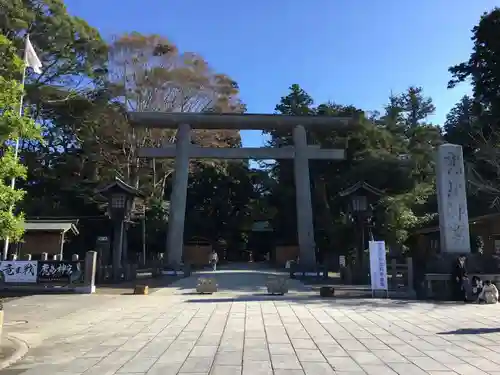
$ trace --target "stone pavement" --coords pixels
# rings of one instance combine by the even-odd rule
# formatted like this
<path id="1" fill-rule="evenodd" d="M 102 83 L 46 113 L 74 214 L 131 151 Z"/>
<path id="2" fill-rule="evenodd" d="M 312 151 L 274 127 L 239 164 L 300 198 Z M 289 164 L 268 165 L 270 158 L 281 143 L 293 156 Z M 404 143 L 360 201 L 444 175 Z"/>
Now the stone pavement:
<path id="1" fill-rule="evenodd" d="M 216 271 L 202 271 L 196 272 L 190 277 L 181 279 L 173 283 L 168 287 L 154 293 L 157 295 L 169 295 L 174 294 L 187 295 L 192 294 L 193 290 L 196 286 L 198 277 L 209 277 L 214 278 L 217 282 L 219 289 L 218 295 L 229 295 L 250 296 L 256 294 L 262 294 L 267 292 L 266 284 L 268 277 L 279 275 L 288 277 L 288 273 L 275 271 L 264 266 L 257 264 L 250 268 L 248 265 L 234 264 L 223 267 Z M 290 292 L 295 294 L 305 292 L 311 292 L 311 288 L 296 280 L 289 279 L 289 288 Z"/>
<path id="2" fill-rule="evenodd" d="M 500 374 L 500 306 L 440 304 L 384 300 L 323 300 L 305 290 L 282 297 L 264 297 L 254 293 L 242 283 L 233 290 L 212 296 L 192 296 L 177 285 L 168 293 L 161 291 L 148 296 L 65 295 L 59 296 L 44 295 L 28 297 L 6 303 L 6 332 L 27 341 L 32 348 L 27 357 L 10 368 L 0 371 L 0 375 L 103 375 L 120 374 L 167 375 L 171 374 L 254 375 L 268 374 L 317 375 L 404 374 L 462 375 Z M 232 277 L 221 275 L 228 283 Z"/>

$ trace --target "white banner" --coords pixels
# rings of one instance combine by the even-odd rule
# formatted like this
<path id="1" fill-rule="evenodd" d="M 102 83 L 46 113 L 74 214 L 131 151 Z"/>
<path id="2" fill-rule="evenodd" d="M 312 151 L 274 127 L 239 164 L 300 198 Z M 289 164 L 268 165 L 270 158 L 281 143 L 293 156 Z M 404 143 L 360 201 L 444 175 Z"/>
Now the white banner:
<path id="1" fill-rule="evenodd" d="M 0 271 L 3 273 L 5 282 L 8 283 L 37 283 L 37 273 L 38 261 L 0 261 Z"/>
<path id="2" fill-rule="evenodd" d="M 370 266 L 371 286 L 371 290 L 388 290 L 387 273 L 386 252 L 385 245 L 385 241 L 369 241 Z"/>

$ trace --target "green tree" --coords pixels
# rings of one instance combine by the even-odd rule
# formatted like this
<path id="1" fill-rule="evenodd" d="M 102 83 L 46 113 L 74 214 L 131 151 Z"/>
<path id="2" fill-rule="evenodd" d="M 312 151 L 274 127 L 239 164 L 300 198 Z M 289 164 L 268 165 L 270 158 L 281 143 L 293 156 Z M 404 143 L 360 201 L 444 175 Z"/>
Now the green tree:
<path id="1" fill-rule="evenodd" d="M 20 101 L 24 88 L 19 82 L 24 66 L 23 61 L 17 56 L 17 52 L 12 43 L 4 36 L 0 34 L 0 142 L 3 146 L 1 151 L 0 166 L 0 238 L 4 239 L 9 237 L 15 240 L 19 239 L 23 233 L 23 220 L 24 216 L 22 212 L 11 210 L 24 198 L 24 191 L 10 186 L 11 179 L 26 178 L 26 168 L 18 162 L 11 140 L 16 139 L 40 139 L 40 130 L 28 114 L 22 115 L 20 111 Z"/>
<path id="2" fill-rule="evenodd" d="M 475 128 L 477 124 L 477 120 L 473 113 L 473 108 L 474 104 L 473 99 L 469 96 L 465 95 L 460 100 L 449 112 L 446 117 L 446 120 L 444 125 L 445 139 L 450 143 L 462 145 L 464 150 L 464 157 L 466 158 L 471 157 L 478 142 L 477 138 L 478 134 Z"/>
<path id="3" fill-rule="evenodd" d="M 478 23 L 472 30 L 473 49 L 468 60 L 449 68 L 452 78 L 448 85 L 451 89 L 461 82 L 470 81 L 472 85 L 473 93 L 471 98 L 465 97 L 449 113 L 446 126 L 447 138 L 464 146 L 465 154 L 467 161 L 468 176 L 470 191 L 478 193 L 483 203 L 476 206 L 483 207 L 487 201 L 491 202 L 500 195 L 500 155 L 498 148 L 500 136 L 500 44 L 498 37 L 500 30 L 500 8 L 495 8 L 491 11 L 483 14 Z"/>
<path id="4" fill-rule="evenodd" d="M 299 85 L 291 85 L 289 94 L 282 98 L 275 111 L 289 115 L 310 115 L 351 118 L 351 128 L 347 130 L 320 129 L 309 132 L 309 143 L 331 148 L 346 148 L 346 159 L 341 161 L 311 161 L 311 184 L 315 214 L 315 222 L 317 242 L 324 238 L 328 248 L 343 252 L 352 247 L 359 247 L 356 231 L 348 211 L 348 202 L 339 198 L 336 193 L 360 181 L 364 181 L 386 193 L 374 213 L 377 217 L 374 233 L 377 238 L 385 239 L 393 250 L 402 250 L 411 230 L 429 218 L 423 207 L 434 192 L 433 155 L 435 147 L 442 142 L 440 128 L 426 123 L 426 118 L 435 111 L 432 99 L 425 96 L 422 87 L 410 87 L 404 94 L 392 94 L 382 116 L 372 112 L 368 117 L 362 109 L 329 102 L 315 107 L 312 99 Z M 278 161 L 271 167 L 271 172 L 278 182 L 273 188 L 271 204 L 276 205 L 276 226 L 289 236 L 293 233 L 289 228 L 295 228 L 296 217 L 294 207 L 293 171 L 291 161 Z M 275 130 L 270 132 L 271 138 L 270 144 L 274 146 L 292 144 L 290 131 Z"/>
<path id="5" fill-rule="evenodd" d="M 481 125 L 481 133 L 488 140 L 492 135 L 495 139 L 497 135 L 496 132 L 500 124 L 500 42 L 498 38 L 500 31 L 500 8 L 494 8 L 493 10 L 482 15 L 478 24 L 472 30 L 473 50 L 468 60 L 449 68 L 452 78 L 449 82 L 448 87 L 453 89 L 457 84 L 470 80 L 472 85 L 473 93 L 473 100 L 472 111 L 473 115 L 477 117 Z"/>
<path id="6" fill-rule="evenodd" d="M 20 153 L 22 159 L 28 167 L 28 176 L 25 184 L 19 184 L 28 192 L 23 205 L 27 215 L 54 215 L 97 214 L 95 207 L 83 209 L 92 193 L 93 188 L 82 183 L 91 174 L 88 159 L 81 149 L 84 130 L 88 127 L 90 113 L 102 102 L 101 98 L 104 87 L 103 79 L 107 76 L 107 46 L 95 28 L 88 25 L 84 20 L 69 14 L 62 0 L 0 0 L 0 32 L 9 38 L 18 49 L 23 48 L 25 34 L 30 32 L 30 39 L 36 47 L 43 65 L 41 75 L 34 75 L 28 72 L 26 79 L 26 104 L 30 111 L 31 116 L 43 129 L 43 142 L 37 139 L 22 139 Z"/>

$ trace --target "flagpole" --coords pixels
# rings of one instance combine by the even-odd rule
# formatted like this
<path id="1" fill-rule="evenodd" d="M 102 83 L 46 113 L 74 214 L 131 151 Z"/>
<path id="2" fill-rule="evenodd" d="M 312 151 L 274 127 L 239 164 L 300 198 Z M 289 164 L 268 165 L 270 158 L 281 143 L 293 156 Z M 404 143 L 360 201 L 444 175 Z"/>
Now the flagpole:
<path id="1" fill-rule="evenodd" d="M 23 62 L 23 67 L 21 84 L 22 90 L 20 99 L 19 114 L 20 118 L 23 114 L 24 96 L 25 96 L 24 85 L 25 85 L 27 66 L 27 42 L 29 37 L 28 33 L 25 38 L 25 46 Z M 7 236 L 4 241 L 3 256 L 2 260 L 7 260 L 8 255 L 9 243 L 9 237 Z M 18 159 L 19 149 L 20 145 L 20 141 L 19 137 L 17 137 L 15 145 L 14 153 L 14 157 L 17 162 Z M 16 178 L 12 176 L 11 183 L 11 189 L 15 189 Z M 11 205 L 10 209 L 11 213 L 14 207 Z"/>

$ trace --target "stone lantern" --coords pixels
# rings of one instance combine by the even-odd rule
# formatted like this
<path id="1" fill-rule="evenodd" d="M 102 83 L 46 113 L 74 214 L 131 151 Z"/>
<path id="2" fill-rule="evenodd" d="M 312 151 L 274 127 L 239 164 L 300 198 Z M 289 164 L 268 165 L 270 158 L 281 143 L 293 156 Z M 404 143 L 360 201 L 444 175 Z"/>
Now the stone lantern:
<path id="1" fill-rule="evenodd" d="M 134 205 L 137 199 L 144 198 L 143 194 L 137 189 L 129 185 L 117 177 L 114 182 L 96 192 L 107 199 L 107 212 L 113 224 L 113 240 L 112 253 L 113 281 L 121 281 L 122 267 L 126 265 L 128 261 L 127 256 L 127 226 L 131 219 L 131 215 L 133 211 Z M 108 257 L 104 262 L 110 262 Z"/>

